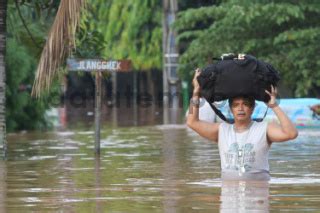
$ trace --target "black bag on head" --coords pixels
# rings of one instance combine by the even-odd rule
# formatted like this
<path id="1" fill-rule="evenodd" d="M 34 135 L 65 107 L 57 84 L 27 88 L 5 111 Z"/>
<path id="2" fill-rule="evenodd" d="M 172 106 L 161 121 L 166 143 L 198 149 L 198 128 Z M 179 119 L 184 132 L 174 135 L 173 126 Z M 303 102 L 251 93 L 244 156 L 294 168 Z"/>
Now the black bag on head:
<path id="1" fill-rule="evenodd" d="M 228 57 L 206 67 L 202 71 L 198 79 L 201 89 L 201 95 L 210 103 L 240 96 L 249 96 L 253 97 L 257 100 L 267 102 L 269 101 L 269 97 L 265 92 L 265 90 L 270 91 L 271 85 L 276 86 L 280 79 L 278 71 L 274 69 L 271 64 L 261 61 L 250 55 L 245 55 L 243 59 L 239 59 L 235 54 L 233 58 Z"/>
<path id="2" fill-rule="evenodd" d="M 203 69 L 197 79 L 201 88 L 201 95 L 212 105 L 213 102 L 220 101 L 240 96 L 252 97 L 256 100 L 268 102 L 270 98 L 265 92 L 265 90 L 271 91 L 271 85 L 276 86 L 280 79 L 278 71 L 273 68 L 271 64 L 258 60 L 254 56 L 248 55 L 240 55 L 230 54 L 221 57 L 221 59 L 217 62 L 209 65 Z M 214 108 L 216 113 L 220 116 Z"/>

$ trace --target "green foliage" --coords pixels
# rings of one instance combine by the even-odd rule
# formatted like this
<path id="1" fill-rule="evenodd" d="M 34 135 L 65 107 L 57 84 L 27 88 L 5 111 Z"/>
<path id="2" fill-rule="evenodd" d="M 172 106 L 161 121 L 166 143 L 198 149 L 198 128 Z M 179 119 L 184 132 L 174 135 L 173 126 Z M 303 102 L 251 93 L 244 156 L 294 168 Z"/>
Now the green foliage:
<path id="1" fill-rule="evenodd" d="M 180 75 L 185 79 L 189 79 L 192 74 L 195 67 L 202 67 L 211 62 L 211 58 L 219 56 L 223 53 L 231 52 L 252 54 L 263 60 L 270 62 L 280 71 L 284 83 L 295 91 L 296 96 L 301 96 L 308 95 L 313 88 L 320 87 L 320 82 L 319 61 L 316 57 L 320 50 L 319 42 L 320 38 L 320 5 L 319 1 L 305 1 L 283 0 L 274 2 L 270 1 L 255 1 L 243 0 L 239 1 L 229 0 L 217 5 L 187 10 L 180 13 L 178 19 L 175 24 L 175 28 L 179 31 L 178 41 L 184 52 L 180 60 Z"/>
<path id="2" fill-rule="evenodd" d="M 42 102 L 31 99 L 30 94 L 30 90 L 31 84 L 33 79 L 31 78 L 30 71 L 33 71 L 35 68 L 36 62 L 35 60 L 25 47 L 18 43 L 13 39 L 8 39 L 7 42 L 6 65 L 7 88 L 6 89 L 6 115 L 7 127 L 8 131 L 27 129 L 38 129 L 42 128 L 47 127 L 44 117 L 44 113 L 46 106 Z"/>
<path id="3" fill-rule="evenodd" d="M 50 9 L 40 6 L 47 1 L 19 1 L 19 7 L 23 18 L 31 34 L 29 34 L 23 25 L 18 13 L 16 5 L 13 0 L 9 0 L 7 16 L 7 33 L 6 60 L 6 119 L 8 131 L 42 129 L 50 127 L 50 123 L 45 119 L 45 111 L 49 108 L 49 104 L 48 100 L 36 100 L 31 98 L 30 94 L 36 68 L 45 39 L 48 30 L 51 25 L 55 13 L 53 11 L 58 8 L 52 4 L 50 8 L 52 15 L 44 12 Z M 41 13 L 36 12 L 40 9 Z M 49 98 L 51 94 L 47 94 Z"/>
<path id="4" fill-rule="evenodd" d="M 132 59 L 134 69 L 139 70 L 161 69 L 162 63 L 162 11 L 160 1 L 152 0 L 118 1 L 114 0 L 106 1 L 94 1 L 92 0 L 88 2 L 89 11 L 85 17 L 84 15 L 81 25 L 81 30 L 84 31 L 83 35 L 96 32 L 96 35 L 103 35 L 103 39 L 100 40 L 100 43 L 103 47 L 98 55 L 102 55 L 104 58 L 117 59 Z M 80 47 L 87 44 L 82 42 Z"/>

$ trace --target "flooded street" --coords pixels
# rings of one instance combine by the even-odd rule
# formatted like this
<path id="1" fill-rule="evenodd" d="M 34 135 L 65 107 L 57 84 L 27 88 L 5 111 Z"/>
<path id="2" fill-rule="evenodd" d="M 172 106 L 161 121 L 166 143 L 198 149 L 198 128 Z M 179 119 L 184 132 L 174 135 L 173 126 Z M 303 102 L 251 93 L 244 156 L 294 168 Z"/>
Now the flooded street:
<path id="1" fill-rule="evenodd" d="M 44 133 L 25 133 L 9 134 L 8 139 L 8 161 L 0 161 L 1 172 L 0 177 L 0 212 L 220 212 L 246 212 L 250 209 L 262 212 L 276 212 L 280 210 L 285 210 L 289 212 L 318 212 L 320 208 L 320 138 L 320 131 L 316 129 L 301 129 L 299 137 L 293 142 L 278 144 L 273 144 L 270 154 L 271 179 L 270 183 L 258 182 L 254 183 L 242 182 L 234 182 L 222 183 L 220 179 L 220 163 L 217 145 L 206 140 L 194 134 L 181 124 L 173 125 L 152 124 L 146 125 L 142 122 L 143 126 L 116 125 L 112 122 L 103 122 L 101 137 L 101 158 L 94 156 L 94 132 L 90 122 L 80 122 L 81 118 L 74 118 L 72 124 L 59 131 Z M 157 116 L 158 112 L 152 115 Z"/>

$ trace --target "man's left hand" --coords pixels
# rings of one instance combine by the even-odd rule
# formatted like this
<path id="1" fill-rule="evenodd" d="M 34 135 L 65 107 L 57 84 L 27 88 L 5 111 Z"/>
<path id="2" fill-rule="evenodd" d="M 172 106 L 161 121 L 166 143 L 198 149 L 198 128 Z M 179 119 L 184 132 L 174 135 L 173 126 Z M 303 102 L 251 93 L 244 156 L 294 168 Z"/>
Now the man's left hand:
<path id="1" fill-rule="evenodd" d="M 270 96 L 270 99 L 268 103 L 266 103 L 268 107 L 272 108 L 276 106 L 278 106 L 278 104 L 276 100 L 277 94 L 277 89 L 275 86 L 274 88 L 272 84 L 271 87 L 271 92 L 270 92 L 267 90 L 264 91 Z"/>

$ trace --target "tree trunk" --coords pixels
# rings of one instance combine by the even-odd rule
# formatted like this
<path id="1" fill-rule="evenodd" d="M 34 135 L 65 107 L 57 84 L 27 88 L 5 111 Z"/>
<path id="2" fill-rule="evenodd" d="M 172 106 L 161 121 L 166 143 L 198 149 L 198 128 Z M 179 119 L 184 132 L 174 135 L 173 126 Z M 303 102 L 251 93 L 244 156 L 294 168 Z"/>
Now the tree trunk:
<path id="1" fill-rule="evenodd" d="M 7 0 L 0 0 L 0 151 L 1 155 L 5 156 L 6 150 L 6 136 L 5 138 L 6 132 L 5 110 L 6 99 L 5 98 L 5 83 L 6 77 L 5 66 L 6 34 L 6 18 Z"/>

